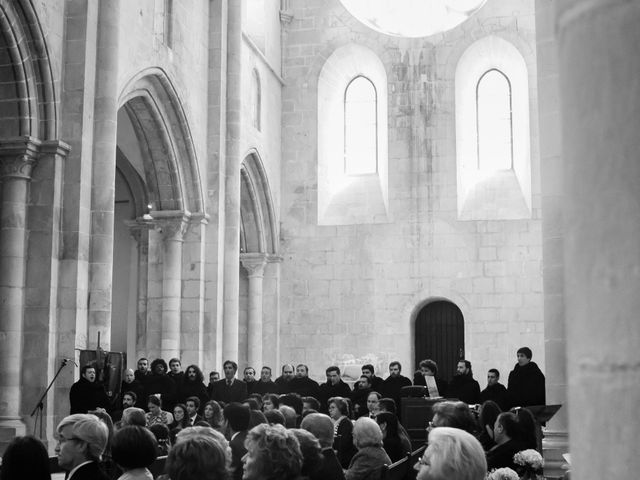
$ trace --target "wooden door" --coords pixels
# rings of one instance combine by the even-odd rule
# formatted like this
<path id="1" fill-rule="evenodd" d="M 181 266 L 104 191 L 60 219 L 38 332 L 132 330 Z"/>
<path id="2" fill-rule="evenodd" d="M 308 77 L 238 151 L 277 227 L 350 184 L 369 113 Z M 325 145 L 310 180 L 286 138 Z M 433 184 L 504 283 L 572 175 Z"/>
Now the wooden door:
<path id="1" fill-rule="evenodd" d="M 429 358 L 435 361 L 438 366 L 438 376 L 449 382 L 455 372 L 458 360 L 463 359 L 465 354 L 464 345 L 464 322 L 462 313 L 456 305 L 447 301 L 435 301 L 425 306 L 418 314 L 415 325 L 415 368 L 417 369 L 420 361 Z"/>

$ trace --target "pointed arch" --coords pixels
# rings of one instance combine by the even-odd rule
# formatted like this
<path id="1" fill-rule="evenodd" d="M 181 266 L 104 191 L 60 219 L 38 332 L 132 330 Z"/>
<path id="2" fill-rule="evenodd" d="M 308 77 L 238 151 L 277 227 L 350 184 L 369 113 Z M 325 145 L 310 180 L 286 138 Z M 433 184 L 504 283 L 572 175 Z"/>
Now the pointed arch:
<path id="1" fill-rule="evenodd" d="M 265 170 L 257 150 L 252 150 L 244 159 L 241 166 L 241 206 L 240 247 L 242 253 L 256 253 L 277 254 L 278 246 L 277 222 L 270 189 Z"/>
<path id="2" fill-rule="evenodd" d="M 164 70 L 154 67 L 140 72 L 126 84 L 119 98 L 119 106 L 124 109 L 132 124 L 143 154 L 145 180 L 150 201 L 153 205 L 154 210 L 165 210 L 180 211 L 191 214 L 204 214 L 204 198 L 199 168 L 192 135 L 181 101 L 173 84 Z"/>
<path id="3" fill-rule="evenodd" d="M 5 89 L 0 96 L 0 130 L 8 134 L 4 136 L 29 136 L 45 140 L 57 139 L 57 117 L 55 91 L 49 55 L 40 21 L 31 0 L 0 0 L 0 55 L 3 61 L 0 70 L 0 78 L 3 83 L 14 83 L 15 89 Z"/>

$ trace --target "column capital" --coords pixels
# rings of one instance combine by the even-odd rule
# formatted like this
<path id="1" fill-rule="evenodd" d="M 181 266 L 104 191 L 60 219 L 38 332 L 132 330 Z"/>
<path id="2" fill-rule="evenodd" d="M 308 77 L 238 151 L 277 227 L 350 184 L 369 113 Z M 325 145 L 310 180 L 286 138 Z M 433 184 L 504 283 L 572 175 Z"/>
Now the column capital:
<path id="1" fill-rule="evenodd" d="M 128 228 L 130 234 L 139 245 L 148 244 L 148 235 L 146 235 L 150 229 L 154 227 L 153 223 L 149 221 L 145 220 L 141 218 L 138 218 L 134 220 L 128 220 L 124 222 Z"/>
<path id="2" fill-rule="evenodd" d="M 254 277 L 262 277 L 264 273 L 264 268 L 268 260 L 268 255 L 263 253 L 241 253 L 240 256 L 240 261 L 242 265 L 248 273 L 249 278 Z"/>
<path id="3" fill-rule="evenodd" d="M 14 137 L 0 140 L 0 180 L 4 180 L 8 178 L 14 178 L 30 180 L 33 168 L 37 160 L 42 142 L 34 137 L 26 136 Z"/>
<path id="4" fill-rule="evenodd" d="M 189 226 L 191 218 L 190 212 L 186 211 L 175 211 L 161 210 L 150 212 L 150 216 L 153 218 L 152 222 L 156 231 L 161 233 L 165 241 L 177 241 L 182 242 L 185 234 Z"/>

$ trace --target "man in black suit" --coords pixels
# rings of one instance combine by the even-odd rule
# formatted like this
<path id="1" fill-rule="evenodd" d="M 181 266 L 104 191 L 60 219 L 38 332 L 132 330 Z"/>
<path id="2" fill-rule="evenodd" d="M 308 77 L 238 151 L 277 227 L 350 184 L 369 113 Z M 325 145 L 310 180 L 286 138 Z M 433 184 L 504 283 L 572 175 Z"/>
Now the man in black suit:
<path id="1" fill-rule="evenodd" d="M 233 480 L 241 480 L 243 476 L 243 464 L 242 459 L 247 452 L 244 444 L 246 439 L 251 416 L 250 409 L 245 405 L 234 402 L 227 405 L 223 411 L 223 417 L 229 432 L 229 445 L 231 449 L 232 456 L 231 465 L 231 472 Z"/>
<path id="2" fill-rule="evenodd" d="M 291 391 L 298 394 L 302 397 L 310 397 L 319 398 L 319 384 L 308 376 L 309 373 L 308 366 L 300 363 L 296 368 L 296 377 L 290 381 Z"/>
<path id="3" fill-rule="evenodd" d="M 69 393 L 70 403 L 70 414 L 86 413 L 90 410 L 98 408 L 110 409 L 110 402 L 102 384 L 96 381 L 96 368 L 91 364 L 82 366 L 80 379 L 72 385 Z"/>
<path id="4" fill-rule="evenodd" d="M 349 385 L 342 381 L 339 367 L 335 366 L 331 366 L 326 369 L 326 375 L 327 381 L 320 386 L 319 398 L 321 411 L 323 413 L 328 413 L 328 400 L 333 397 L 337 397 L 350 398 L 351 392 Z"/>
<path id="5" fill-rule="evenodd" d="M 312 413 L 305 416 L 301 423 L 300 428 L 308 431 L 314 435 L 318 440 L 322 449 L 322 453 L 324 458 L 321 464 L 310 475 L 310 480 L 344 480 L 345 478 L 342 468 L 333 448 L 334 436 L 334 428 L 332 420 L 326 415 L 318 413 Z"/>
<path id="6" fill-rule="evenodd" d="M 272 380 L 272 372 L 271 368 L 267 366 L 262 366 L 260 378 L 253 387 L 253 393 L 257 393 L 263 395 L 270 393 L 277 393 L 277 387 Z"/>
<path id="7" fill-rule="evenodd" d="M 99 465 L 103 453 L 106 447 L 109 433 L 107 426 L 94 415 L 84 414 L 74 414 L 64 418 L 58 426 L 56 435 L 58 443 L 55 448 L 59 466 L 69 473 L 67 480 L 109 480 L 108 476 L 103 472 Z"/>
<path id="8" fill-rule="evenodd" d="M 235 378 L 238 368 L 237 363 L 230 360 L 224 361 L 223 368 L 225 378 L 215 383 L 212 394 L 212 399 L 225 404 L 233 402 L 241 402 L 248 396 L 246 384 L 242 381 Z"/>
<path id="9" fill-rule="evenodd" d="M 192 426 L 196 425 L 198 422 L 203 420 L 203 417 L 198 414 L 200 407 L 200 399 L 196 396 L 192 396 L 187 398 L 185 404 L 187 412 L 188 420 L 188 425 Z"/>
<path id="10" fill-rule="evenodd" d="M 502 411 L 507 411 L 509 408 L 509 402 L 507 389 L 503 384 L 499 383 L 500 374 L 498 370 L 493 368 L 488 371 L 487 378 L 488 383 L 486 388 L 480 394 L 480 403 L 491 400 L 498 404 L 498 405 Z"/>

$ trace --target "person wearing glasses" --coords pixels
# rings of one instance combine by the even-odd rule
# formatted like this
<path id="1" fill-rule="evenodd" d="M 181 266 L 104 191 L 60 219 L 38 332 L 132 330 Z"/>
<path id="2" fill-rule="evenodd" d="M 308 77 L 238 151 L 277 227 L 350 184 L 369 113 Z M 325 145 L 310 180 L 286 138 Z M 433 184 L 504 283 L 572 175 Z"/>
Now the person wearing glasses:
<path id="1" fill-rule="evenodd" d="M 487 470 L 487 465 L 485 454 L 479 441 L 469 433 L 456 428 L 446 427 L 438 427 L 429 432 L 427 449 L 414 468 L 418 471 L 416 480 L 484 480 Z"/>
<path id="2" fill-rule="evenodd" d="M 109 431 L 107 426 L 94 415 L 86 414 L 73 414 L 64 418 L 57 427 L 57 444 L 55 450 L 58 457 L 58 463 L 60 467 L 69 473 L 66 480 L 110 480 L 102 469 L 99 463 L 102 459 L 102 455 L 107 445 Z"/>

